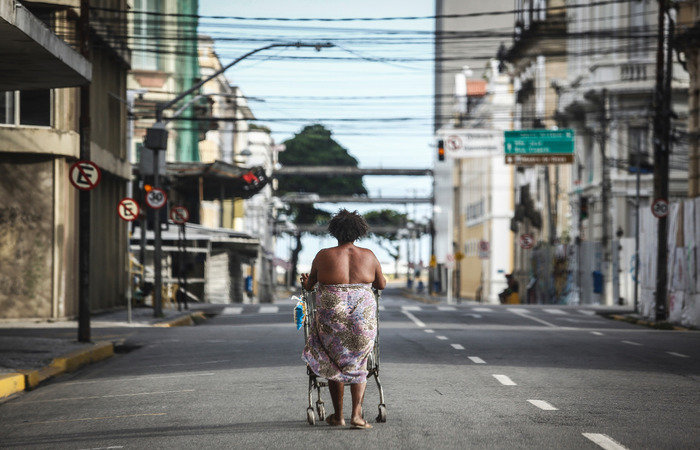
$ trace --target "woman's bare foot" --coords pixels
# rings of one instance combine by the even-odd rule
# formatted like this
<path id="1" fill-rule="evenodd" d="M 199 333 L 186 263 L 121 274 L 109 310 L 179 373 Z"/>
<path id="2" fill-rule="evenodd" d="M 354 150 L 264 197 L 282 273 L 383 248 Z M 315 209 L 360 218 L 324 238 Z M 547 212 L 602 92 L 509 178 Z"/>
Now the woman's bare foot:
<path id="1" fill-rule="evenodd" d="M 346 424 L 343 418 L 338 419 L 335 414 L 330 414 L 326 419 L 327 424 L 331 426 L 345 426 Z"/>
<path id="2" fill-rule="evenodd" d="M 351 420 L 351 427 L 355 429 L 370 429 L 374 427 L 367 422 L 361 417 L 360 418 Z"/>

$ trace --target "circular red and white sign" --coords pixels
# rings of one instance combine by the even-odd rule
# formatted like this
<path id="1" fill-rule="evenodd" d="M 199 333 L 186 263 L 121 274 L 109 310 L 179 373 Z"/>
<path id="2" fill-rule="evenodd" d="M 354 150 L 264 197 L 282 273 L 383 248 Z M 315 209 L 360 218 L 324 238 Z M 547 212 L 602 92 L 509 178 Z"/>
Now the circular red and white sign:
<path id="1" fill-rule="evenodd" d="M 479 251 L 482 252 L 488 252 L 490 248 L 489 242 L 484 240 L 481 240 L 478 245 Z"/>
<path id="2" fill-rule="evenodd" d="M 656 199 L 653 203 L 651 207 L 652 213 L 655 217 L 660 218 L 666 217 L 669 212 L 669 207 L 668 202 L 664 199 Z"/>
<path id="3" fill-rule="evenodd" d="M 167 196 L 164 190 L 157 188 L 153 188 L 146 196 L 146 202 L 148 206 L 154 209 L 159 209 L 166 205 L 167 200 Z"/>
<path id="4" fill-rule="evenodd" d="M 177 224 L 183 224 L 189 221 L 189 212 L 187 208 L 183 206 L 173 206 L 170 211 L 170 217 L 173 222 Z"/>
<path id="5" fill-rule="evenodd" d="M 520 246 L 524 249 L 529 249 L 533 247 L 534 245 L 534 239 L 532 235 L 528 234 L 524 234 L 520 235 L 519 240 Z"/>
<path id="6" fill-rule="evenodd" d="M 463 144 L 462 145 L 462 141 L 460 137 L 455 135 L 450 135 L 452 136 L 448 136 L 445 142 L 446 148 L 451 151 L 456 151 L 461 149 Z"/>
<path id="7" fill-rule="evenodd" d="M 140 212 L 140 208 L 137 202 L 133 199 L 128 197 L 121 200 L 118 205 L 118 213 L 121 219 L 130 222 L 136 220 L 139 216 Z"/>
<path id="8" fill-rule="evenodd" d="M 94 189 L 98 185 L 101 180 L 101 172 L 98 166 L 91 161 L 81 160 L 74 163 L 71 167 L 69 171 L 70 180 L 75 188 L 86 191 Z"/>

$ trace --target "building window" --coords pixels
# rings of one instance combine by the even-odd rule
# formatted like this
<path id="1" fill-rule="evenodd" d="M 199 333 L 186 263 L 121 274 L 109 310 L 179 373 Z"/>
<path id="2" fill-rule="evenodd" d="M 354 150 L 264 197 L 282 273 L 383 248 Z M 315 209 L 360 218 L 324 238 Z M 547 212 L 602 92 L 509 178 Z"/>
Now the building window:
<path id="1" fill-rule="evenodd" d="M 23 91 L 14 91 L 0 92 L 0 124 L 12 125 L 39 126 L 51 126 L 51 90 L 27 90 Z"/>
<path id="2" fill-rule="evenodd" d="M 648 127 L 628 127 L 628 168 L 629 173 L 637 173 L 638 167 L 638 158 L 639 160 L 639 169 L 641 174 L 648 174 L 653 172 L 653 164 L 649 150 Z"/>
<path id="3" fill-rule="evenodd" d="M 163 13 L 163 5 L 161 0 L 135 0 L 134 23 L 134 30 L 133 67 L 136 69 L 157 71 L 162 69 L 162 64 L 159 56 L 162 49 L 158 48 L 158 44 L 161 40 L 164 33 L 162 24 L 164 19 L 158 16 L 148 13 Z"/>

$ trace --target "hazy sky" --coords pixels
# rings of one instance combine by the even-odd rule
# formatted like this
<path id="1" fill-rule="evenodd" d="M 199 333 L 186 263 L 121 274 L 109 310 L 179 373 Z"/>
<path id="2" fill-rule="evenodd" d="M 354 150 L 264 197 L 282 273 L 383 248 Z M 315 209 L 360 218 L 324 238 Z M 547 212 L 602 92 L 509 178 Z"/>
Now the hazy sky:
<path id="1" fill-rule="evenodd" d="M 240 87 L 245 95 L 251 98 L 249 105 L 260 123 L 271 128 L 273 137 L 278 143 L 290 138 L 308 124 L 321 123 L 331 130 L 334 138 L 356 158 L 362 167 L 411 167 L 424 168 L 432 166 L 433 54 L 434 5 L 432 1 L 420 0 L 355 0 L 351 2 L 322 0 L 291 1 L 287 0 L 200 0 L 200 33 L 211 36 L 223 65 L 250 51 L 270 44 L 302 41 L 307 43 L 330 42 L 338 47 L 319 52 L 308 48 L 277 48 L 264 51 L 242 61 L 225 73 L 231 83 Z M 365 177 L 365 184 L 372 195 L 396 196 L 401 195 L 429 196 L 432 182 L 426 177 Z M 388 205 L 420 220 L 430 215 L 430 206 Z M 302 259 L 310 260 L 319 248 L 336 244 L 329 239 L 306 243 Z M 335 19 L 381 18 L 375 21 L 301 21 L 314 18 Z M 345 206 L 363 211 L 382 208 L 387 205 L 350 204 Z M 390 261 L 388 255 L 363 241 L 360 245 L 373 247 L 381 261 Z M 242 20 L 238 18 L 284 18 L 293 20 Z M 319 205 L 335 211 L 341 205 Z M 406 17 L 429 17 L 420 19 L 388 20 Z"/>

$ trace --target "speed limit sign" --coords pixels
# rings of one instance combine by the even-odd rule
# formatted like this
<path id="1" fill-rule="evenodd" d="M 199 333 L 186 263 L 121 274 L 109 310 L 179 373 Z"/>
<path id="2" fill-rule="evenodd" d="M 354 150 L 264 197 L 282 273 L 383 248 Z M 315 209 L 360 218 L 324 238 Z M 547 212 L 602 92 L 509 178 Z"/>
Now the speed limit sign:
<path id="1" fill-rule="evenodd" d="M 146 202 L 148 206 L 154 209 L 160 209 L 165 205 L 167 201 L 167 197 L 166 192 L 159 188 L 152 188 L 150 192 L 147 193 L 146 198 Z"/>
<path id="2" fill-rule="evenodd" d="M 669 212 L 669 206 L 667 201 L 663 199 L 656 199 L 653 203 L 651 207 L 653 215 L 657 218 L 661 218 L 667 216 Z"/>

